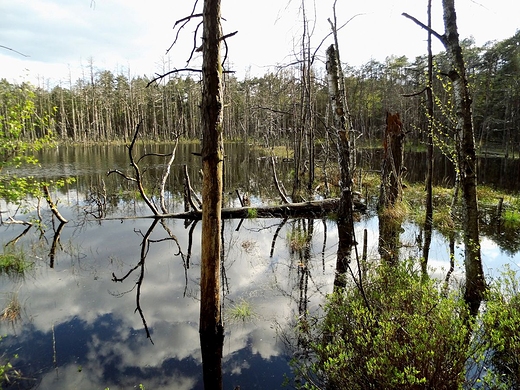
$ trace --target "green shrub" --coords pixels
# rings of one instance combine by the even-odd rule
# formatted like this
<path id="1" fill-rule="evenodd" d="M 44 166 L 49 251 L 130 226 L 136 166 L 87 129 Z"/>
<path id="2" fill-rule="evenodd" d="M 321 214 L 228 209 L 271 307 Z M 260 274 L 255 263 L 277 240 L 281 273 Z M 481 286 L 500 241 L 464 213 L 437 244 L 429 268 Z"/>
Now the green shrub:
<path id="1" fill-rule="evenodd" d="M 485 349 L 490 353 L 489 361 L 484 364 L 488 368 L 485 380 L 487 388 L 520 389 L 520 281 L 517 273 L 509 268 L 506 268 L 498 279 L 491 283 L 488 290 L 488 295 L 482 317 L 482 337 Z"/>
<path id="2" fill-rule="evenodd" d="M 303 376 L 312 379 L 305 384 L 306 388 L 359 389 L 461 389 L 465 379 L 465 366 L 469 353 L 470 331 L 466 325 L 467 313 L 463 301 L 458 294 L 443 295 L 441 283 L 435 280 L 423 280 L 420 271 L 409 261 L 396 266 L 380 265 L 371 269 L 362 287 L 352 282 L 342 291 L 330 295 L 327 299 L 324 318 L 318 320 L 318 334 L 307 334 L 313 358 L 311 366 L 295 363 Z"/>

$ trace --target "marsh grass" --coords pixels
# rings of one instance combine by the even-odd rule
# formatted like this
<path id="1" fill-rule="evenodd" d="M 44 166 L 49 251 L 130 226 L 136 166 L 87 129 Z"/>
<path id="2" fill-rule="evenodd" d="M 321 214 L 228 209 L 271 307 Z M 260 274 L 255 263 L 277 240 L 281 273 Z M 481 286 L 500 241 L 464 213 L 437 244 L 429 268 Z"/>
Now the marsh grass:
<path id="1" fill-rule="evenodd" d="M 17 321 L 21 318 L 21 312 L 22 308 L 18 298 L 17 292 L 8 294 L 8 302 L 1 315 L 0 318 L 3 321 L 7 321 L 13 323 Z"/>
<path id="2" fill-rule="evenodd" d="M 253 310 L 251 303 L 245 300 L 246 299 L 242 299 L 236 303 L 231 305 L 227 312 L 228 320 L 236 322 L 249 322 L 253 321 L 256 316 Z"/>
<path id="3" fill-rule="evenodd" d="M 516 229 L 520 228 L 520 212 L 516 210 L 511 210 L 507 209 L 502 216 L 504 224 L 504 227 L 510 229 Z"/>
<path id="4" fill-rule="evenodd" d="M 300 229 L 294 229 L 289 232 L 288 233 L 288 237 L 289 247 L 292 253 L 300 251 L 304 249 L 307 244 L 308 240 L 308 236 L 307 233 Z"/>
<path id="5" fill-rule="evenodd" d="M 19 252 L 9 251 L 0 254 L 0 274 L 4 274 L 12 276 L 16 275 L 18 276 L 22 276 L 35 265 L 35 264 L 27 259 L 25 253 L 22 251 Z"/>

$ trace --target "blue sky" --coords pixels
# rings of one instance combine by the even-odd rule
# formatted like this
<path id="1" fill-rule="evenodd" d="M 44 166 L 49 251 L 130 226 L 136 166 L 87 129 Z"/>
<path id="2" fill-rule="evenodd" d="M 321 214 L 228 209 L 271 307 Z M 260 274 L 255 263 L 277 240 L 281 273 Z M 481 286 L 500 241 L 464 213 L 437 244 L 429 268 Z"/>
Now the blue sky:
<path id="1" fill-rule="evenodd" d="M 106 69 L 116 73 L 151 76 L 156 72 L 185 66 L 193 40 L 192 36 L 197 22 L 190 23 L 183 31 L 180 43 L 166 56 L 166 50 L 174 39 L 173 22 L 191 13 L 193 2 L 185 0 L 17 0 L 0 2 L 0 44 L 31 56 L 27 57 L 0 48 L 0 77 L 11 81 L 30 80 L 36 83 L 68 84 L 69 76 L 74 81 L 88 72 L 88 64 L 91 59 L 95 70 Z M 223 26 L 225 34 L 237 30 L 239 34 L 229 39 L 229 57 L 238 76 L 263 74 L 271 65 L 288 63 L 295 59 L 294 53 L 298 51 L 302 30 L 301 0 L 222 0 Z M 343 61 L 353 65 L 364 64 L 373 58 L 382 62 L 389 55 L 406 55 L 411 58 L 424 53 L 426 33 L 400 14 L 404 11 L 426 22 L 426 0 L 337 0 L 338 24 L 342 24 L 359 13 L 340 33 L 340 47 Z M 474 36 L 479 45 L 491 40 L 499 40 L 512 36 L 519 27 L 520 2 L 516 0 L 455 0 L 461 38 Z M 306 1 L 307 17 L 314 22 L 311 46 L 317 46 L 329 31 L 328 17 L 332 16 L 332 0 Z M 439 31 L 443 30 L 440 0 L 434 0 L 433 27 Z M 434 50 L 442 50 L 440 44 L 436 44 Z M 331 41 L 327 41 L 319 55 Z"/>

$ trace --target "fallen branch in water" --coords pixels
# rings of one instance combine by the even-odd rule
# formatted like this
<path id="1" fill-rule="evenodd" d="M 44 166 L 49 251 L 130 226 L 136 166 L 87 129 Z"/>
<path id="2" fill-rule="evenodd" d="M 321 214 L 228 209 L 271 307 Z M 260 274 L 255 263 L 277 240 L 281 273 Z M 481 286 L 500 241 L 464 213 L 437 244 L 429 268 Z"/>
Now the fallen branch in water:
<path id="1" fill-rule="evenodd" d="M 340 200 L 339 198 L 333 198 L 315 201 L 268 206 L 255 206 L 232 208 L 222 208 L 221 214 L 222 219 L 236 219 L 259 218 L 281 218 L 290 217 L 295 218 L 314 217 L 312 218 L 322 217 L 337 211 Z M 120 217 L 106 218 L 106 220 L 140 219 L 145 218 L 167 218 L 193 220 L 201 220 L 202 216 L 201 211 L 188 211 L 186 212 L 135 217 Z M 355 202 L 355 210 L 361 212 L 366 210 L 364 203 L 359 202 Z"/>

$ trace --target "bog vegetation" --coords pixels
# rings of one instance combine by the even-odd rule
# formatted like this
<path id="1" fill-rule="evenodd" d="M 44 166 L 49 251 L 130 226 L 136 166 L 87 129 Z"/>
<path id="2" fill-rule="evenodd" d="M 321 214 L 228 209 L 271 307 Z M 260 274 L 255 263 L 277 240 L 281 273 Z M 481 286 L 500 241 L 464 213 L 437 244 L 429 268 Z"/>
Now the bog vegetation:
<path id="1" fill-rule="evenodd" d="M 328 298 L 321 315 L 301 318 L 299 324 L 300 352 L 294 362 L 303 388 L 393 389 L 516 388 L 520 387 L 520 280 L 514 270 L 504 270 L 500 277 L 488 282 L 484 306 L 476 317 L 469 316 L 458 280 L 441 281 L 428 276 L 417 260 L 408 259 L 394 264 L 369 262 L 360 278 L 347 279 Z M 92 61 L 87 68 L 91 77 L 52 87 L 11 84 L 5 80 L 0 81 L 0 194 L 5 201 L 22 204 L 27 195 L 43 198 L 42 188 L 61 183 L 40 183 L 29 177 L 16 177 L 16 168 L 24 163 L 38 164 L 32 156 L 42 147 L 59 142 L 131 142 L 138 122 L 147 139 L 168 141 L 180 136 L 191 141 L 200 137 L 200 114 L 201 88 L 197 75 L 173 76 L 158 85 L 142 77 L 132 78 L 97 69 Z M 324 197 L 331 194 L 330 183 L 338 182 L 338 172 L 329 168 L 337 158 L 331 141 L 330 106 L 326 78 L 319 69 L 311 69 L 305 86 L 300 78 L 299 68 L 289 68 L 242 81 L 227 73 L 224 101 L 224 133 L 227 139 L 238 139 L 262 145 L 272 152 L 274 147 L 286 146 L 287 158 L 294 159 L 293 185 L 307 188 L 307 195 L 319 188 Z M 381 145 L 385 110 L 400 111 L 407 142 L 421 148 L 426 143 L 428 125 L 424 97 L 414 94 L 425 87 L 427 57 L 413 59 L 394 56 L 382 63 L 372 61 L 358 68 L 345 68 L 345 80 L 355 137 L 364 147 Z M 470 40 L 462 42 L 472 91 L 475 135 L 481 153 L 500 153 L 508 158 L 520 155 L 520 88 L 520 32 L 508 39 L 476 48 Z M 455 133 L 450 83 L 444 74 L 449 68 L 448 59 L 442 54 L 435 57 L 434 99 L 440 113 L 434 120 L 435 146 L 448 156 L 454 156 Z M 451 238 L 457 226 L 457 213 L 450 210 L 452 194 L 440 189 L 436 201 L 440 212 L 434 212 L 434 227 Z M 382 217 L 399 226 L 405 218 L 421 218 L 413 214 L 421 205 L 419 189 L 417 199 L 387 209 Z M 6 251 L 0 258 L 0 273 L 23 274 L 29 265 L 17 255 Z M 244 322 L 254 316 L 250 303 L 244 301 L 231 308 L 229 315 Z M 519 210 L 509 209 L 503 215 L 504 226 L 519 226 Z M 301 251 L 307 244 L 305 233 L 288 237 L 293 251 Z M 0 375 L 12 367 L 6 363 L 0 366 Z M 252 208 L 248 217 L 257 218 L 256 210 Z M 303 115 L 302 100 L 307 106 Z"/>

